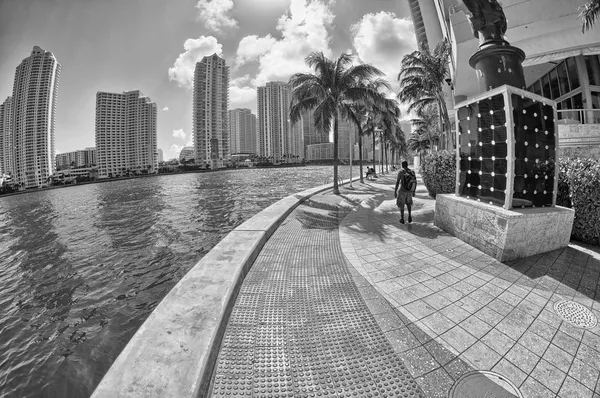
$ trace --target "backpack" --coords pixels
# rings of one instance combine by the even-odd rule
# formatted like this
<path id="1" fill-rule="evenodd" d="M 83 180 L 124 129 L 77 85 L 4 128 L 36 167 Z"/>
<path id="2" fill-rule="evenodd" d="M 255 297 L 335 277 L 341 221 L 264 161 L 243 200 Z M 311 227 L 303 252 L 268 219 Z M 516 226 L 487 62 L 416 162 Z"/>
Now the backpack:
<path id="1" fill-rule="evenodd" d="M 406 171 L 403 176 L 401 182 L 401 186 L 403 190 L 408 192 L 412 191 L 411 186 L 413 182 L 416 184 L 416 178 L 412 170 L 406 170 Z"/>

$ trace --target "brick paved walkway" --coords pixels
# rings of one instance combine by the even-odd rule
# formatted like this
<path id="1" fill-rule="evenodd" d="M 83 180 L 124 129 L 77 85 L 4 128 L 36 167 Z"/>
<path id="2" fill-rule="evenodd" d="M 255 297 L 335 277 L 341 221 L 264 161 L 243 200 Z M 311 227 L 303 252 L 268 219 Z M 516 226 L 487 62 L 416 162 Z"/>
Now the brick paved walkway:
<path id="1" fill-rule="evenodd" d="M 340 196 L 318 195 L 292 213 L 266 244 L 244 282 L 225 334 L 214 378 L 213 396 L 335 397 L 350 396 L 412 396 L 445 397 L 458 380 L 473 372 L 492 371 L 503 375 L 503 385 L 513 384 L 525 398 L 550 397 L 600 397 L 600 326 L 577 328 L 556 314 L 553 306 L 564 301 L 576 302 L 600 318 L 600 249 L 573 244 L 565 249 L 503 264 L 433 226 L 434 201 L 428 197 L 421 182 L 417 194 L 412 224 L 401 225 L 393 197 L 394 175 L 386 175 L 364 185 L 355 182 L 354 189 L 342 188 Z M 514 396 L 507 391 L 497 394 L 493 396 Z"/>
<path id="2" fill-rule="evenodd" d="M 328 195 L 319 195 L 306 202 L 293 212 L 268 241 L 245 279 L 230 318 L 222 345 L 213 382 L 212 397 L 219 397 L 415 397 L 425 397 L 387 340 L 360 294 L 349 272 L 349 266 L 342 253 L 338 237 L 338 225 L 345 212 L 338 209 L 341 198 Z"/>
<path id="3" fill-rule="evenodd" d="M 598 282 L 600 278 L 600 250 L 571 244 L 568 248 L 503 264 L 433 226 L 432 222 L 434 201 L 428 198 L 422 183 L 416 201 L 419 208 L 411 225 L 398 224 L 399 213 L 393 202 L 393 176 L 386 176 L 373 185 L 380 199 L 364 203 L 345 218 L 340 233 L 344 254 L 365 279 L 365 283 L 384 296 L 387 303 L 401 314 L 420 334 L 424 333 L 450 354 L 440 358 L 432 351 L 417 333 L 398 333 L 400 354 L 413 375 L 430 396 L 445 397 L 449 387 L 456 379 L 455 367 L 448 367 L 447 360 L 458 359 L 468 367 L 463 370 L 493 371 L 503 375 L 518 387 L 525 397 L 600 397 L 600 325 L 589 329 L 575 327 L 555 313 L 554 304 L 566 300 L 576 302 L 591 310 L 596 317 L 600 317 L 600 292 Z"/>

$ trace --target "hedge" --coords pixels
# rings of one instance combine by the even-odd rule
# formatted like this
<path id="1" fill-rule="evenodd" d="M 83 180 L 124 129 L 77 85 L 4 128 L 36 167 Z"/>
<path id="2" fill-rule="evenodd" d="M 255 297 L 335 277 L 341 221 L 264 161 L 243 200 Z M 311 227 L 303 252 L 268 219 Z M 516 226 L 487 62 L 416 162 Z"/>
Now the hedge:
<path id="1" fill-rule="evenodd" d="M 575 218 L 572 233 L 572 237 L 577 240 L 595 245 L 600 245 L 600 160 L 588 159 L 579 159 L 561 158 L 559 164 L 559 184 L 557 196 L 557 205 L 575 209 Z"/>
<path id="2" fill-rule="evenodd" d="M 439 151 L 426 155 L 420 169 L 423 181 L 431 197 L 435 198 L 437 194 L 454 193 L 456 184 L 456 160 L 454 151 Z"/>
<path id="3" fill-rule="evenodd" d="M 557 205 L 575 209 L 575 218 L 571 237 L 579 241 L 596 245 L 600 245 L 600 160 L 588 159 L 559 158 L 559 174 L 557 198 Z M 426 156 L 421 171 L 424 183 L 433 199 L 438 194 L 455 192 L 455 177 L 456 167 L 454 151 L 441 151 Z"/>

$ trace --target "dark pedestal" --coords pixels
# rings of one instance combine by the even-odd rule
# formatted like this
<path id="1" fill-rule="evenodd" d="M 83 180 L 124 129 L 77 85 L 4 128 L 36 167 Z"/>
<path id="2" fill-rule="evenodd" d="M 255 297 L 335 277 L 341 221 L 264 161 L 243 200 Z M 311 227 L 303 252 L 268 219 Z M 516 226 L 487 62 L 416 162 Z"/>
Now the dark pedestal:
<path id="1" fill-rule="evenodd" d="M 477 75 L 481 93 L 506 84 L 515 87 L 525 89 L 525 82 L 522 63 L 525 58 L 525 54 L 521 49 L 508 45 L 491 46 L 482 48 L 472 55 L 469 61 L 471 67 L 475 68 Z"/>

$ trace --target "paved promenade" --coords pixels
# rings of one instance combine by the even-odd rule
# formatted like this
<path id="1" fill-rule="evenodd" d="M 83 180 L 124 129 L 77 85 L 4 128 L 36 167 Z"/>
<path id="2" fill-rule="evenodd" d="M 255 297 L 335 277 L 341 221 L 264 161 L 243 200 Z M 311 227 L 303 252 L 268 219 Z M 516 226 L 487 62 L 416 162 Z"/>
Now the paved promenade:
<path id="1" fill-rule="evenodd" d="M 315 196 L 296 209 L 270 238 L 245 279 L 226 330 L 213 379 L 212 397 L 405 397 L 600 397 L 600 327 L 593 322 L 600 313 L 598 282 L 600 278 L 600 249 L 580 245 L 503 264 L 433 226 L 434 200 L 428 197 L 424 185 L 420 181 L 412 224 L 401 225 L 393 196 L 395 175 L 389 174 L 363 185 L 355 181 L 353 189 L 342 187 L 340 197 L 326 193 Z M 568 319 L 558 316 L 555 306 Z"/>

